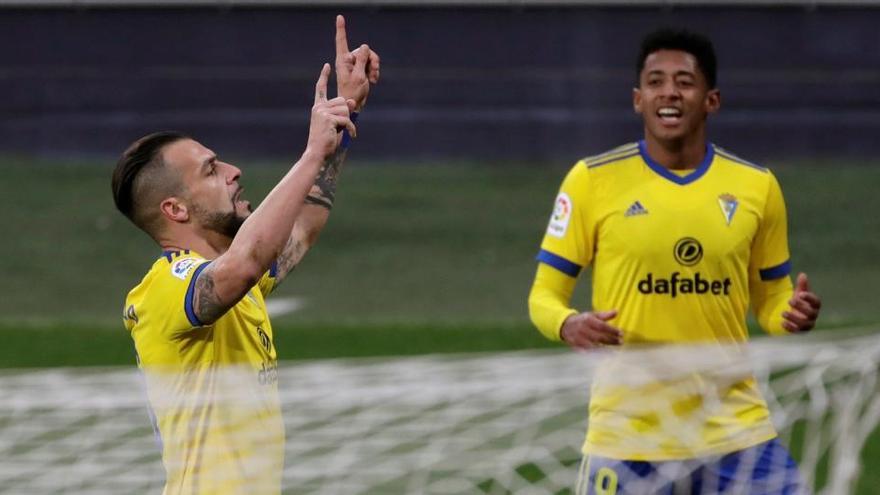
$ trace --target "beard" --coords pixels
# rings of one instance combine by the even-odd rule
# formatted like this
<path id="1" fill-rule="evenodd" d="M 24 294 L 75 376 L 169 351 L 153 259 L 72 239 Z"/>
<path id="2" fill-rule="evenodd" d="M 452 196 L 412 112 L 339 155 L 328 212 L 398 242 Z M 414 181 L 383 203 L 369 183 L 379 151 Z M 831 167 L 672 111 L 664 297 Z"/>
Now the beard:
<path id="1" fill-rule="evenodd" d="M 228 212 L 208 212 L 199 207 L 196 207 L 194 213 L 201 227 L 207 230 L 218 233 L 231 239 L 234 238 L 246 219 L 246 217 L 238 215 L 235 210 Z"/>

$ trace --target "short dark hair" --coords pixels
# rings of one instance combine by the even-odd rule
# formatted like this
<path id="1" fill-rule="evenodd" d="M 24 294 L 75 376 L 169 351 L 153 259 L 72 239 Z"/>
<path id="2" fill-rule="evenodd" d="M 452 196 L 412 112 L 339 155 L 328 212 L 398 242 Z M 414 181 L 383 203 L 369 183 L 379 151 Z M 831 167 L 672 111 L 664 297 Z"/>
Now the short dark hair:
<path id="1" fill-rule="evenodd" d="M 683 51 L 695 57 L 696 61 L 706 80 L 709 88 L 715 88 L 717 83 L 717 61 L 715 51 L 711 40 L 706 36 L 683 29 L 663 28 L 650 33 L 643 39 L 637 63 L 636 81 L 638 82 L 648 56 L 655 52 L 662 50 L 676 50 Z"/>
<path id="2" fill-rule="evenodd" d="M 144 176 L 161 174 L 165 168 L 161 153 L 164 147 L 177 141 L 190 138 L 185 134 L 175 131 L 160 131 L 145 136 L 137 140 L 126 149 L 118 160 L 112 176 L 111 183 L 114 201 L 117 209 L 139 227 L 152 235 L 149 218 L 141 210 L 143 199 L 143 188 Z"/>

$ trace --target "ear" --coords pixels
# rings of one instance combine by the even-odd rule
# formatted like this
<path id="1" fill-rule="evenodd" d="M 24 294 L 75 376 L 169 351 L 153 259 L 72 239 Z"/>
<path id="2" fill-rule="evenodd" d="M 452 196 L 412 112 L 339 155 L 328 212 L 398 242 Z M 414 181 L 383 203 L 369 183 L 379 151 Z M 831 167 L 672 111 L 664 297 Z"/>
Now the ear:
<path id="1" fill-rule="evenodd" d="M 186 205 L 176 197 L 170 197 L 162 201 L 160 205 L 160 210 L 165 218 L 178 223 L 186 223 L 189 219 L 189 213 Z"/>
<path id="2" fill-rule="evenodd" d="M 706 110 L 707 114 L 715 113 L 720 110 L 721 104 L 721 95 L 720 90 L 716 88 L 717 89 L 710 89 L 707 93 L 705 101 Z"/>
<path id="3" fill-rule="evenodd" d="M 640 88 L 636 87 L 633 90 L 633 108 L 635 113 L 641 115 L 642 113 L 642 100 Z"/>

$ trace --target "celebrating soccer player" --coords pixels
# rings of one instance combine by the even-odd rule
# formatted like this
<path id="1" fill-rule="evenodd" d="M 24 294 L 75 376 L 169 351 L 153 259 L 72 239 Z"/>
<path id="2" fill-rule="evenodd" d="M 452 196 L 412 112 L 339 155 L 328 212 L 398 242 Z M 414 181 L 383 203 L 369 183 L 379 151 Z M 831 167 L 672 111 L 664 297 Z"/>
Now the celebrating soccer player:
<path id="1" fill-rule="evenodd" d="M 148 380 L 148 391 L 167 475 L 164 494 L 280 494 L 285 434 L 277 394 L 277 371 L 273 332 L 266 310 L 265 297 L 284 280 L 315 242 L 333 206 L 337 181 L 350 139 L 356 135 L 355 121 L 379 75 L 379 57 L 366 44 L 349 51 L 344 17 L 336 17 L 336 56 L 337 98 L 328 99 L 327 86 L 331 67 L 325 63 L 317 82 L 307 145 L 300 159 L 253 212 L 240 184 L 241 171 L 195 140 L 176 132 L 157 132 L 137 140 L 122 155 L 113 174 L 112 186 L 116 207 L 165 250 L 125 300 L 124 321 L 134 341 L 139 361 Z"/>
<path id="2" fill-rule="evenodd" d="M 538 257 L 539 264 L 528 302 L 532 321 L 545 336 L 582 350 L 609 346 L 594 383 L 589 408 L 589 423 L 577 489 L 580 494 L 728 493 L 787 494 L 804 490 L 793 461 L 776 437 L 767 406 L 750 371 L 738 371 L 719 349 L 739 349 L 747 339 L 746 313 L 750 305 L 761 326 L 772 335 L 812 330 L 821 305 L 802 272 L 792 288 L 784 200 L 776 178 L 768 169 L 745 160 L 707 141 L 705 121 L 721 107 L 721 96 L 716 84 L 716 57 L 709 39 L 687 31 L 659 30 L 644 38 L 638 60 L 633 105 L 644 124 L 644 139 L 577 162 L 563 181 Z M 585 266 L 592 266 L 592 311 L 573 310 L 570 303 L 577 276 Z M 677 347 L 669 344 L 692 345 L 690 354 L 640 354 L 638 359 L 626 359 L 625 353 Z M 705 365 L 689 368 L 687 360 Z"/>

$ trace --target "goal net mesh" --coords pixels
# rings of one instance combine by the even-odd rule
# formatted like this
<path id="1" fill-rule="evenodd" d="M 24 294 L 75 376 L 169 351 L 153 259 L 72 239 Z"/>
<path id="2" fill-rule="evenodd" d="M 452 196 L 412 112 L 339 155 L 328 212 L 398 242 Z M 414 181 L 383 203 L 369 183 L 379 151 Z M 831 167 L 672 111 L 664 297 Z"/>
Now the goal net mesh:
<path id="1" fill-rule="evenodd" d="M 607 364 L 607 355 L 561 351 L 319 361 L 282 364 L 277 372 L 286 436 L 282 491 L 293 494 L 346 493 L 405 494 L 570 494 L 575 486 L 592 378 Z M 0 371 L 0 494 L 39 493 L 91 494 L 160 493 L 166 477 L 148 411 L 143 374 L 133 367 L 25 370 Z M 839 331 L 813 335 L 752 341 L 743 361 L 725 361 L 710 353 L 688 352 L 679 356 L 636 356 L 642 372 L 621 377 L 623 383 L 656 378 L 684 355 L 692 365 L 734 376 L 744 372 L 755 374 L 782 440 L 797 460 L 806 485 L 818 494 L 853 494 L 864 470 L 861 455 L 880 418 L 880 395 L 877 382 L 880 359 L 880 335 L 862 333 L 842 338 Z M 663 404 L 655 406 L 664 417 Z"/>

